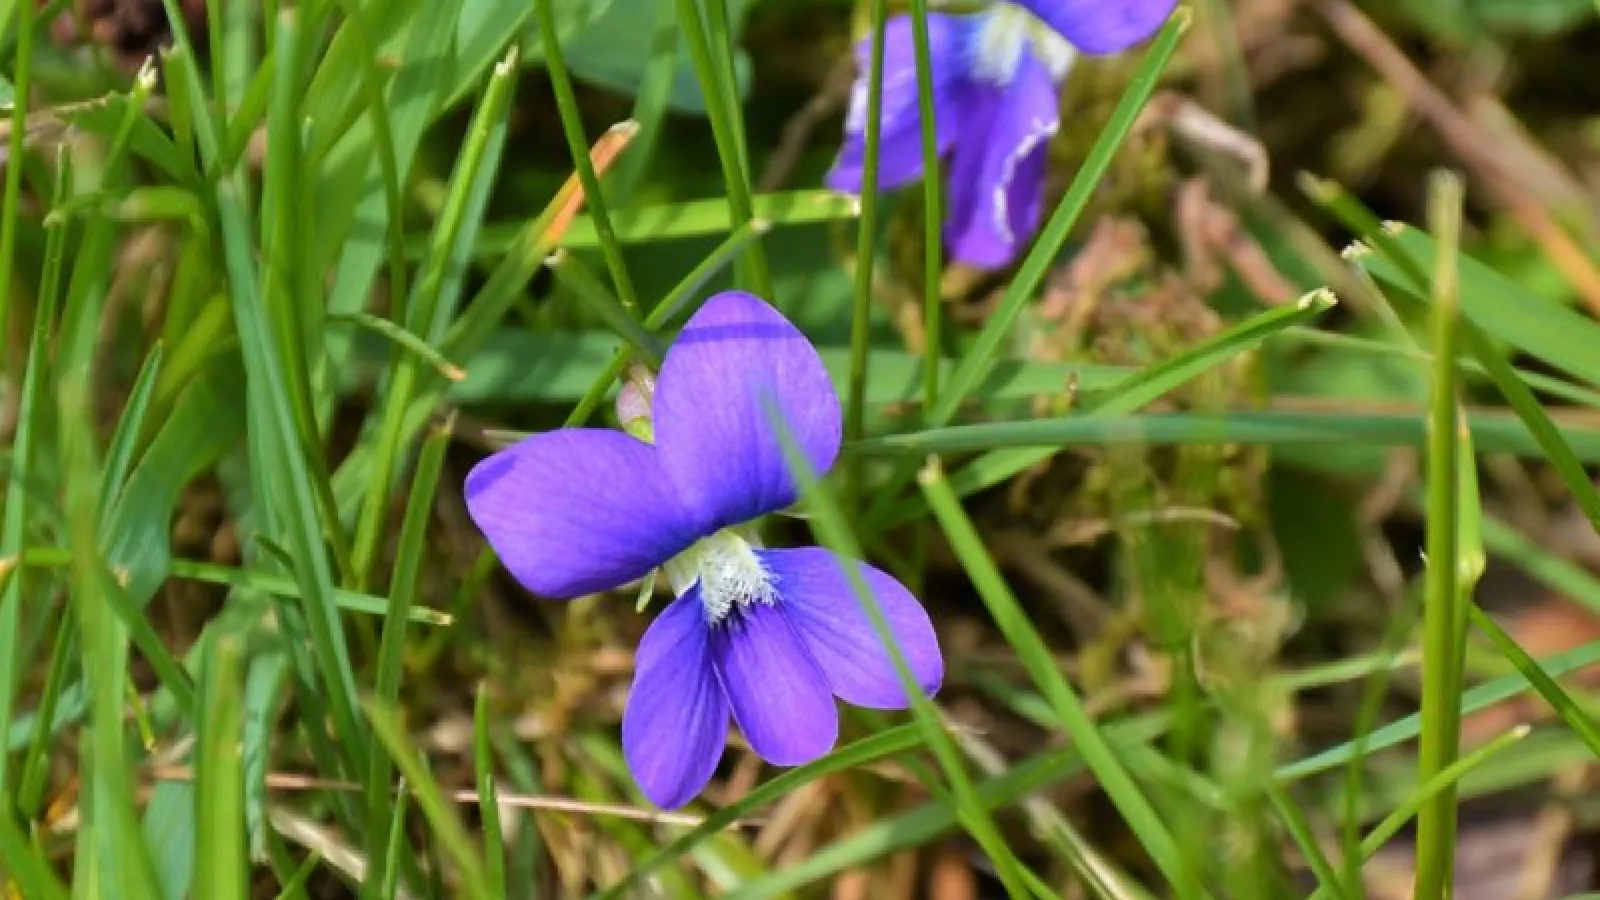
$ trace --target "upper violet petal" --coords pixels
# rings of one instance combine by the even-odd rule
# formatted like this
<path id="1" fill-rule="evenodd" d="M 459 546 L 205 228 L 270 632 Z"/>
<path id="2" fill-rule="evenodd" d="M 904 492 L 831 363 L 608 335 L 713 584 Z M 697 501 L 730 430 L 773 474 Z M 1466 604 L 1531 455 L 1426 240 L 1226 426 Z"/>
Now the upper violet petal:
<path id="1" fill-rule="evenodd" d="M 772 764 L 783 766 L 799 765 L 821 757 L 833 747 L 838 734 L 838 713 L 827 681 L 784 613 L 774 604 L 756 602 L 735 611 L 711 631 L 711 653 L 735 721 L 758 756 Z"/>
<path id="2" fill-rule="evenodd" d="M 717 680 L 709 646 L 709 631 L 696 587 L 668 606 L 647 629 L 636 654 L 635 677 L 623 715 L 622 734 L 625 758 L 637 784 L 650 801 L 665 810 L 681 807 L 700 793 L 714 772 L 725 747 L 729 717 L 728 703 Z"/>
<path id="3" fill-rule="evenodd" d="M 848 563 L 825 549 L 809 548 L 759 551 L 763 562 L 774 575 L 781 609 L 798 632 L 837 697 L 858 706 L 885 709 L 907 708 L 911 702 L 895 669 L 891 655 L 866 612 L 843 567 L 848 564 L 858 565 L 864 581 L 873 596 L 913 678 L 926 694 L 936 693 L 942 683 L 944 667 L 937 636 L 927 613 L 915 597 L 895 578 L 865 563 Z"/>
<path id="4" fill-rule="evenodd" d="M 785 508 L 798 500 L 798 491 L 782 451 L 774 416 L 779 416 L 810 465 L 820 473 L 832 467 L 842 439 L 840 405 L 831 380 L 817 352 L 803 334 L 767 303 L 748 293 L 730 291 L 713 296 L 689 321 L 665 356 L 655 392 L 655 447 L 682 504 L 704 534 Z"/>
<path id="5" fill-rule="evenodd" d="M 1018 5 L 1024 7 L 1059 33 L 1081 51 L 1088 54 L 1108 54 L 1122 51 L 1146 39 L 1156 32 L 1171 14 L 1176 5 L 1176 0 L 1011 0 Z"/>
<path id="6" fill-rule="evenodd" d="M 987 270 L 1007 265 L 1019 255 L 1038 227 L 1042 204 L 1049 140 L 1060 128 L 1058 87 L 1047 67 L 1030 49 L 1021 54 L 1013 80 L 1007 85 L 971 84 L 962 102 L 972 111 L 974 139 L 959 141 L 951 155 L 948 217 L 945 226 L 945 238 L 953 258 Z"/>
<path id="7" fill-rule="evenodd" d="M 896 16 L 886 23 L 881 114 L 878 189 L 889 191 L 922 178 L 924 171 L 921 143 L 921 119 L 913 27 L 909 16 Z M 952 102 L 952 95 L 965 70 L 966 41 L 973 26 L 967 17 L 931 13 L 928 17 L 931 98 L 934 111 L 937 150 L 941 155 L 949 149 L 959 129 L 960 106 Z M 857 75 L 852 90 L 840 155 L 824 182 L 834 190 L 856 194 L 862 191 L 873 40 L 869 36 L 856 45 Z"/>
<path id="8" fill-rule="evenodd" d="M 640 577 L 689 546 L 698 536 L 688 524 L 653 447 L 621 432 L 605 429 L 563 429 L 534 435 L 483 460 L 467 475 L 465 490 L 468 512 L 508 569 L 529 591 L 548 598 L 565 599 L 614 588 Z"/>

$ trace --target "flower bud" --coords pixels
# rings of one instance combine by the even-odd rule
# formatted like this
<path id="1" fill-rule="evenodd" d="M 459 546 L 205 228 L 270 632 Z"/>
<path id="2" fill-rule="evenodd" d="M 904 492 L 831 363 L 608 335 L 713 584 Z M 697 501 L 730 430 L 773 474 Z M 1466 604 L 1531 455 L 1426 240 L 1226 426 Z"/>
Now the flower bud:
<path id="1" fill-rule="evenodd" d="M 653 442 L 652 403 L 655 386 L 655 375 L 646 367 L 636 364 L 630 367 L 629 376 L 622 386 L 615 404 L 616 413 L 623 430 L 646 443 Z"/>

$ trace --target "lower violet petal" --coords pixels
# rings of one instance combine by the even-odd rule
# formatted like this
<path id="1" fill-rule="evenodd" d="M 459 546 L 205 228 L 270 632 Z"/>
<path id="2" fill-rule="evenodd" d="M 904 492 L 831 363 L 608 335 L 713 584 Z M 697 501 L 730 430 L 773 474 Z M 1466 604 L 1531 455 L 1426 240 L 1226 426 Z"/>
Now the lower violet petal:
<path id="1" fill-rule="evenodd" d="M 681 807 L 700 793 L 712 775 L 724 750 L 729 719 L 728 705 L 716 676 L 709 645 L 710 630 L 704 619 L 698 589 L 692 589 L 665 609 L 646 631 L 636 654 L 636 672 L 623 717 L 622 733 L 625 758 L 637 784 L 649 800 L 665 810 Z"/>
<path id="2" fill-rule="evenodd" d="M 781 766 L 799 765 L 821 757 L 833 747 L 838 733 L 838 713 L 828 683 L 778 604 L 755 602 L 735 612 L 711 632 L 711 652 L 734 718 L 754 751 L 767 762 Z"/>
<path id="3" fill-rule="evenodd" d="M 617 587 L 640 577 L 683 550 L 697 538 L 670 487 L 654 448 L 620 431 L 570 428 L 534 435 L 481 461 L 469 474 L 464 485 L 468 512 L 510 572 L 533 593 L 553 599 L 566 599 Z"/>
<path id="4" fill-rule="evenodd" d="M 915 597 L 893 577 L 865 563 L 850 563 L 819 547 L 761 551 L 762 560 L 775 577 L 783 611 L 801 637 L 837 697 L 858 706 L 885 709 L 902 709 L 911 705 L 889 653 L 846 575 L 845 565 L 857 564 L 914 679 L 927 694 L 936 693 L 942 682 L 944 668 L 937 637 L 927 613 Z"/>
<path id="5" fill-rule="evenodd" d="M 973 139 L 959 141 L 951 154 L 949 208 L 944 234 L 952 256 L 962 262 L 985 269 L 999 268 L 1012 262 L 1032 238 L 1040 217 L 1049 140 L 1059 129 L 1059 90 L 1046 65 L 1030 51 L 1023 51 L 1012 81 L 1005 86 L 970 84 L 962 102 L 971 111 Z"/>

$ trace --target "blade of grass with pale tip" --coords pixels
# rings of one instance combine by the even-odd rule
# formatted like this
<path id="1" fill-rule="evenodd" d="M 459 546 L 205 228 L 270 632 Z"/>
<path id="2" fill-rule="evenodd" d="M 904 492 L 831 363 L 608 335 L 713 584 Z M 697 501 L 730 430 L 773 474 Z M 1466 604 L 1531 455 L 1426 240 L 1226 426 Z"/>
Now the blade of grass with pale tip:
<path id="1" fill-rule="evenodd" d="M 403 671 L 405 640 L 420 581 L 426 537 L 444 457 L 451 438 L 451 426 L 447 424 L 435 430 L 424 442 L 408 491 L 408 499 L 389 587 L 388 609 L 384 617 L 374 675 L 373 702 L 392 706 L 398 702 Z M 390 764 L 381 747 L 374 746 L 368 766 L 365 793 L 366 812 L 365 853 L 372 871 L 384 870 L 388 845 L 386 825 L 393 818 Z M 368 879 L 367 888 L 376 887 L 377 879 Z"/>
<path id="2" fill-rule="evenodd" d="M 1532 730 L 1526 725 L 1519 725 L 1458 759 L 1448 767 L 1426 781 L 1400 805 L 1383 818 L 1362 840 L 1359 848 L 1360 858 L 1355 869 L 1359 873 L 1359 863 L 1370 859 L 1415 816 L 1419 809 L 1442 791 L 1453 787 L 1467 774 L 1476 769 L 1491 758 L 1525 738 Z M 1307 900 L 1329 900 L 1330 896 L 1326 888 L 1318 888 Z"/>
<path id="3" fill-rule="evenodd" d="M 328 315 L 329 321 L 345 323 L 359 327 L 384 338 L 429 365 L 441 376 L 451 381 L 459 382 L 466 377 L 465 371 L 416 334 L 389 320 L 366 312 Z"/>
<path id="4" fill-rule="evenodd" d="M 1321 289 L 1304 295 L 1298 302 L 1261 313 L 1165 361 L 1122 378 L 1088 401 L 1088 409 L 1073 421 L 1078 423 L 1130 414 L 1197 377 L 1258 346 L 1285 329 L 1304 324 L 1331 308 L 1337 302 L 1332 293 Z M 1056 454 L 1059 446 L 993 450 L 949 476 L 949 485 L 960 497 L 994 485 Z M 886 528 L 912 519 L 923 513 L 923 499 L 919 496 L 905 500 L 891 511 L 870 510 L 868 516 L 875 526 Z M 870 438 L 851 447 L 865 453 L 881 441 Z M 915 433 L 892 436 L 891 441 L 918 442 Z M 921 452 L 948 452 L 924 446 Z M 991 449 L 980 443 L 970 449 Z M 933 429 L 924 435 L 948 429 Z"/>
<path id="5" fill-rule="evenodd" d="M 1433 279 L 1432 363 L 1426 458 L 1427 503 L 1426 508 L 1426 600 L 1423 612 L 1423 641 L 1421 727 L 1418 751 L 1418 775 L 1426 781 L 1456 761 L 1460 740 L 1459 701 L 1463 677 L 1461 666 L 1465 634 L 1460 624 L 1466 620 L 1461 605 L 1470 601 L 1459 590 L 1458 560 L 1462 509 L 1462 467 L 1475 466 L 1475 459 L 1462 459 L 1459 433 L 1459 371 L 1454 362 L 1459 339 L 1457 278 L 1455 254 L 1459 240 L 1462 199 L 1461 182 L 1444 173 L 1435 173 L 1430 184 L 1430 214 L 1436 229 L 1446 236 Z M 1420 900 L 1445 900 L 1453 883 L 1457 820 L 1455 792 L 1447 787 L 1419 810 L 1416 850 L 1416 897 Z"/>
<path id="6" fill-rule="evenodd" d="M 429 255 L 425 260 L 403 316 L 396 316 L 408 329 L 430 341 L 442 340 L 450 323 L 450 303 L 444 302 L 449 272 L 460 263 L 477 226 L 488 186 L 493 180 L 499 156 L 506 138 L 507 117 L 517 72 L 517 50 L 513 47 L 496 65 L 475 112 L 451 177 L 449 192 L 435 229 Z M 424 379 L 414 357 L 404 355 L 398 362 L 381 404 L 375 441 L 376 455 L 360 508 L 352 550 L 353 587 L 362 590 L 370 574 L 392 486 L 402 462 L 407 429 L 406 417 Z"/>

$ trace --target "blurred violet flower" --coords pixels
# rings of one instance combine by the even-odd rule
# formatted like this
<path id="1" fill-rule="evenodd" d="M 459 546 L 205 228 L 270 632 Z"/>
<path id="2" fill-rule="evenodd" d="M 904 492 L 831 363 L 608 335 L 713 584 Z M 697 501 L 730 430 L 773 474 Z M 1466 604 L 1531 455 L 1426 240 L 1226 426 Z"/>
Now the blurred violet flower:
<path id="1" fill-rule="evenodd" d="M 1059 129 L 1059 87 L 1079 52 L 1094 55 L 1118 52 L 1152 35 L 1172 12 L 1177 0 L 1019 0 L 994 3 L 976 15 L 930 14 L 928 18 L 931 95 L 938 153 L 947 163 L 945 242 L 953 259 L 985 270 L 1005 266 L 1017 257 L 1039 227 L 1049 140 Z M 886 22 L 878 188 L 890 191 L 924 176 L 916 60 L 911 17 L 903 14 Z M 862 191 L 872 54 L 871 37 L 857 45 L 858 68 L 839 158 L 825 180 L 830 188 L 855 195 Z"/>
<path id="2" fill-rule="evenodd" d="M 636 654 L 636 675 L 621 723 L 625 756 L 643 794 L 663 809 L 683 806 L 703 789 L 719 763 L 731 716 L 761 759 L 787 767 L 819 758 L 834 746 L 839 728 L 834 696 L 859 706 L 896 709 L 910 705 L 890 656 L 849 584 L 843 561 L 821 548 L 767 549 L 756 538 L 753 520 L 793 505 L 800 496 L 768 414 L 781 415 L 796 445 L 817 472 L 827 471 L 837 457 L 841 439 L 841 407 L 819 355 L 802 333 L 763 300 L 740 291 L 714 295 L 690 320 L 668 352 L 653 385 L 636 380 L 618 401 L 626 431 L 572 427 L 536 434 L 483 460 L 465 480 L 468 511 L 512 574 L 534 594 L 568 599 L 625 585 L 663 566 L 678 597 L 649 625 Z M 941 685 L 944 666 L 933 627 L 920 603 L 890 575 L 862 563 L 861 569 L 917 682 L 929 693 Z"/>

